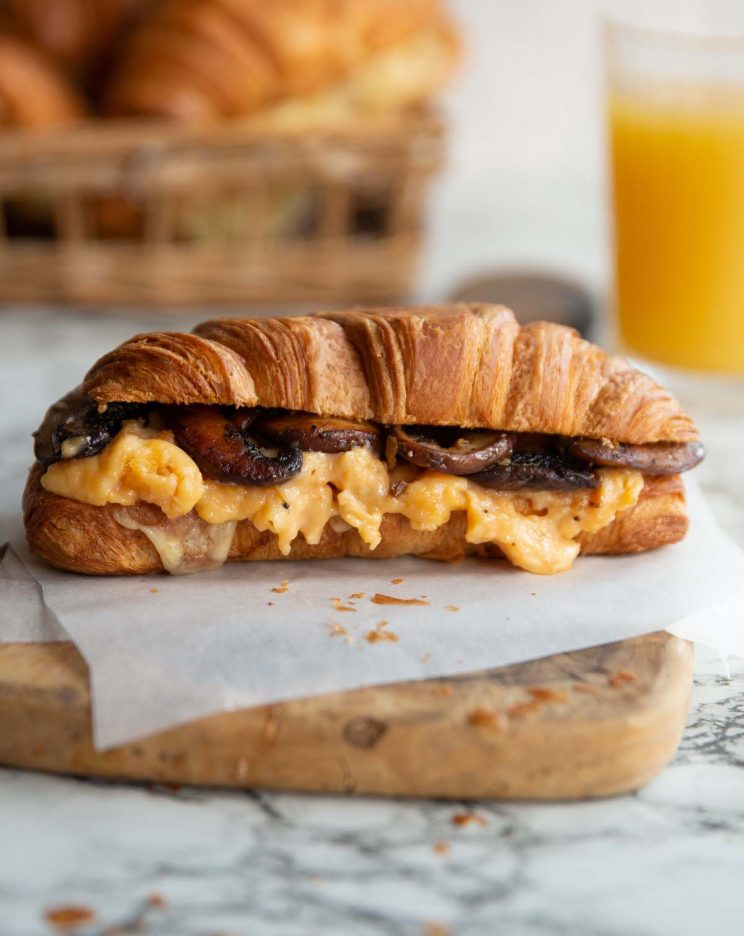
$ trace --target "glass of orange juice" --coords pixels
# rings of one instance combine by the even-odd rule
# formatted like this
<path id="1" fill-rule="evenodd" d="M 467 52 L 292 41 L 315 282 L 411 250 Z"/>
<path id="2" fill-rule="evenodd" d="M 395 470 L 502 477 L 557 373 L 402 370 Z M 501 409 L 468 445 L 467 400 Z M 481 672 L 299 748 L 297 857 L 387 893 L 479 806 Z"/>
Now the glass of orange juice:
<path id="1" fill-rule="evenodd" d="M 608 86 L 608 115 L 614 218 L 615 302 L 621 343 L 631 352 L 662 363 L 708 371 L 744 373 L 744 35 L 708 35 L 699 29 L 673 33 L 613 22 L 604 27 Z"/>

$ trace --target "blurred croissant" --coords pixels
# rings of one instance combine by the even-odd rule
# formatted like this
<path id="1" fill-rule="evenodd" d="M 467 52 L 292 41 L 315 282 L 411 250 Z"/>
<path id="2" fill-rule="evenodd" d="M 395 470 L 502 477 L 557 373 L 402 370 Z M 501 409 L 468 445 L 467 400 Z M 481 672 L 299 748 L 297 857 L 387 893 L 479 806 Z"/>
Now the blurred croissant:
<path id="1" fill-rule="evenodd" d="M 66 124 L 82 118 L 85 113 L 85 106 L 80 96 L 72 85 L 51 61 L 33 47 L 21 40 L 5 35 L 0 35 L 0 126 L 34 128 Z"/>
<path id="2" fill-rule="evenodd" d="M 109 114 L 161 116 L 189 121 L 260 113 L 270 115 L 278 125 L 295 126 L 357 113 L 372 113 L 413 107 L 428 98 L 447 81 L 458 58 L 459 45 L 456 33 L 439 0 L 244 0 L 165 0 L 133 30 L 123 47 L 107 91 L 105 108 Z"/>
<path id="3" fill-rule="evenodd" d="M 152 0 L 2 0 L 5 29 L 26 40 L 44 52 L 62 68 L 82 80 L 90 79 L 97 75 L 103 60 L 109 53 L 136 12 L 154 4 Z"/>

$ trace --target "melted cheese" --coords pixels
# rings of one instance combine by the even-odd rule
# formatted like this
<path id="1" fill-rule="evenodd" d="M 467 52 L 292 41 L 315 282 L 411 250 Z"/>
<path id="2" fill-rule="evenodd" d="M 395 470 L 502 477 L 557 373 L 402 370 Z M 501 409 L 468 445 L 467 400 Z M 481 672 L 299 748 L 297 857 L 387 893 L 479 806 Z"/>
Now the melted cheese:
<path id="1" fill-rule="evenodd" d="M 127 425 L 101 455 L 53 465 L 41 479 L 44 489 L 98 506 L 108 503 L 131 505 L 140 500 L 158 505 L 168 517 L 181 517 L 192 510 L 208 525 L 232 532 L 235 522 L 249 519 L 258 530 L 275 533 L 281 553 L 289 556 L 293 540 L 301 534 L 310 545 L 319 543 L 327 523 L 337 530 L 342 524 L 357 530 L 361 539 L 373 549 L 381 542 L 380 526 L 385 513 L 406 516 L 414 530 L 436 530 L 460 510 L 467 514 L 466 539 L 471 543 L 496 543 L 514 564 L 533 573 L 550 574 L 568 569 L 579 552 L 578 534 L 597 531 L 612 522 L 616 514 L 635 505 L 644 483 L 640 473 L 622 469 L 601 469 L 598 489 L 563 492 L 500 492 L 488 490 L 467 479 L 433 471 L 413 471 L 408 465 L 389 473 L 385 464 L 364 447 L 339 454 L 305 453 L 301 474 L 273 488 L 235 485 L 203 479 L 196 464 L 172 442 L 170 434 Z M 139 526 L 158 549 L 174 550 L 172 541 L 164 542 L 162 530 Z M 391 480 L 407 480 L 398 495 L 391 493 Z M 216 555 L 227 554 L 224 532 Z M 177 550 L 167 565 L 178 566 Z"/>

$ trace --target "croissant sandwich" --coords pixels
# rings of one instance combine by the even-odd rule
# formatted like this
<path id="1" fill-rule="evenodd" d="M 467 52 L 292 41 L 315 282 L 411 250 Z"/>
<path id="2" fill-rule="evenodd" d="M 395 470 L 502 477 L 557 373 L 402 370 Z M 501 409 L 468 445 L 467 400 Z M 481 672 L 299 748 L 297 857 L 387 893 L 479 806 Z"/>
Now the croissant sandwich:
<path id="1" fill-rule="evenodd" d="M 438 307 L 354 310 L 297 318 L 215 320 L 199 325 L 192 334 L 157 333 L 135 336 L 95 363 L 80 387 L 51 407 L 35 437 L 35 458 L 24 496 L 24 520 L 31 549 L 59 568 L 97 575 L 196 571 L 229 560 L 417 555 L 453 561 L 465 556 L 502 557 L 530 572 L 548 574 L 568 569 L 578 554 L 639 552 L 681 540 L 688 527 L 681 474 L 704 457 L 695 426 L 671 394 L 647 376 L 561 326 L 543 322 L 520 327 L 508 308 L 490 305 L 453 305 Z"/>

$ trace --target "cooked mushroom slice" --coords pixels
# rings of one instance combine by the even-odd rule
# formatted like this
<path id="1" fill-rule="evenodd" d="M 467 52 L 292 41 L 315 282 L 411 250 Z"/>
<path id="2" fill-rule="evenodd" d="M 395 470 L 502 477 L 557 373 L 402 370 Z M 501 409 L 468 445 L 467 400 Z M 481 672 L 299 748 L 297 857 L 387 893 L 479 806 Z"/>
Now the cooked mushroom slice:
<path id="1" fill-rule="evenodd" d="M 341 418 L 294 412 L 268 413 L 258 419 L 255 425 L 255 432 L 259 435 L 283 445 L 306 451 L 330 453 L 338 453 L 362 446 L 370 447 L 378 455 L 382 450 L 382 434 L 380 428 L 372 423 L 364 421 L 354 421 Z"/>
<path id="2" fill-rule="evenodd" d="M 218 407 L 202 405 L 170 407 L 168 411 L 169 424 L 179 445 L 192 456 L 204 474 L 214 479 L 240 484 L 263 486 L 281 483 L 297 475 L 302 467 L 302 454 L 298 450 L 283 448 L 268 450 L 248 435 L 251 425 L 249 412 L 239 410 L 228 415 Z"/>
<path id="3" fill-rule="evenodd" d="M 705 449 L 701 443 L 670 443 L 664 442 L 641 445 L 635 445 L 585 438 L 565 440 L 567 453 L 583 461 L 598 465 L 634 469 L 649 475 L 672 475 L 692 469 L 702 461 L 705 456 Z"/>
<path id="4" fill-rule="evenodd" d="M 99 412 L 98 403 L 76 388 L 50 407 L 39 428 L 33 435 L 35 456 L 44 468 L 62 459 L 91 456 L 100 452 L 120 430 L 124 419 L 136 419 L 147 411 L 147 405 L 128 403 L 110 403 L 103 412 Z"/>
<path id="5" fill-rule="evenodd" d="M 443 472 L 461 476 L 474 474 L 507 459 L 512 452 L 513 438 L 510 433 L 481 430 L 464 430 L 453 427 L 421 426 L 394 426 L 391 434 L 397 443 L 397 453 L 403 458 L 421 467 L 434 468 Z"/>
<path id="6" fill-rule="evenodd" d="M 534 453 L 518 452 L 513 454 L 507 463 L 494 466 L 486 471 L 473 476 L 469 480 L 487 488 L 499 490 L 549 490 L 558 491 L 597 487 L 599 482 L 597 474 L 583 463 L 564 455 L 549 453 Z"/>

